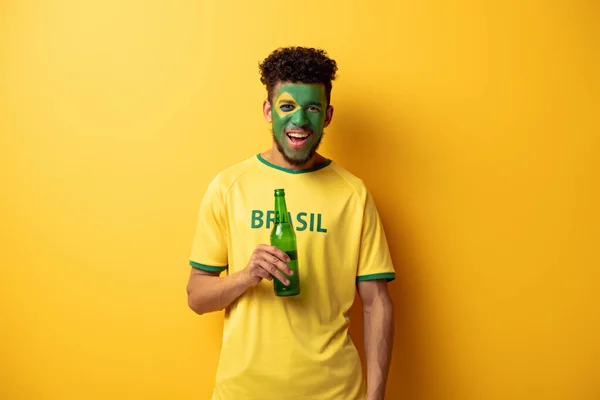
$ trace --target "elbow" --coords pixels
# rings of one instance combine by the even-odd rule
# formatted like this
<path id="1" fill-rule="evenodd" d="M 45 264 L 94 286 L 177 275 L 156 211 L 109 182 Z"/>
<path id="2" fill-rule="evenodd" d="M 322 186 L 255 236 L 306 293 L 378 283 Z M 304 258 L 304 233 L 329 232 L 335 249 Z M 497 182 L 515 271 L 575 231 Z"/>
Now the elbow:
<path id="1" fill-rule="evenodd" d="M 188 294 L 188 305 L 190 309 L 196 313 L 196 314 L 201 315 L 205 313 L 204 309 L 201 307 L 201 303 L 197 301 L 196 300 L 191 294 Z"/>
<path id="2" fill-rule="evenodd" d="M 198 295 L 197 291 L 193 291 L 188 285 L 187 291 L 188 307 L 195 313 L 199 315 L 205 314 L 207 311 L 203 299 Z"/>
<path id="3" fill-rule="evenodd" d="M 207 289 L 210 285 L 211 282 L 207 282 L 199 276 L 194 279 L 191 279 L 186 288 L 188 303 L 188 307 L 196 314 L 200 315 L 215 311 L 214 304 L 211 294 Z"/>

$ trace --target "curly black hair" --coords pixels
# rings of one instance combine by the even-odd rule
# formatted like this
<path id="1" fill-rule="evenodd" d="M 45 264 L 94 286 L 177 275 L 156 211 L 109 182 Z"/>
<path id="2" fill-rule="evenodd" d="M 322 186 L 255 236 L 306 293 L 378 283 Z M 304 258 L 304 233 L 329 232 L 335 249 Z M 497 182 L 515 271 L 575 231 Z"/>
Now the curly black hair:
<path id="1" fill-rule="evenodd" d="M 280 48 L 271 53 L 259 66 L 261 74 L 261 82 L 266 85 L 269 101 L 272 101 L 272 89 L 280 82 L 307 83 L 319 83 L 325 85 L 325 90 L 327 102 L 329 105 L 331 94 L 332 82 L 335 78 L 337 67 L 336 61 L 328 57 L 324 50 L 304 47 L 287 47 L 285 48 Z"/>

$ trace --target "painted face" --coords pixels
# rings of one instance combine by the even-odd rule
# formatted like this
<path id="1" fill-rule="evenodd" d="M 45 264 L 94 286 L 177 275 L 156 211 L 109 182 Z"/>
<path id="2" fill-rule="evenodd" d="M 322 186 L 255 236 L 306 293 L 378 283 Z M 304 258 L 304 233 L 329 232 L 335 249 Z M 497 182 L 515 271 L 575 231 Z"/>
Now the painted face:
<path id="1" fill-rule="evenodd" d="M 314 155 L 321 141 L 326 117 L 327 106 L 324 87 L 317 84 L 285 84 L 280 86 L 274 96 L 272 109 L 273 133 L 278 149 L 283 155 L 286 161 L 294 165 L 303 165 Z"/>

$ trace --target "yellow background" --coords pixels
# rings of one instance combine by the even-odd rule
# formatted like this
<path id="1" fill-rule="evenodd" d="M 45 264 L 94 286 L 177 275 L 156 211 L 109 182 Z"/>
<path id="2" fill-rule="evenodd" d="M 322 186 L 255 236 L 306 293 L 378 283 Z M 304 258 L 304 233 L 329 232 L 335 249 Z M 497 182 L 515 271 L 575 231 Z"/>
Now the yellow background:
<path id="1" fill-rule="evenodd" d="M 187 307 L 185 289 L 189 268 L 187 261 L 199 202 L 208 182 L 219 170 L 270 146 L 269 128 L 260 111 L 265 92 L 259 81 L 258 64 L 274 47 L 302 44 L 325 48 L 341 67 L 331 98 L 337 110 L 322 147 L 322 152 L 365 180 L 373 194 L 383 218 L 399 275 L 391 288 L 397 308 L 397 329 L 387 399 L 444 400 L 543 399 L 590 400 L 600 398 L 599 225 L 598 98 L 599 88 L 598 3 L 593 1 L 455 1 L 323 2 L 129 1 L 10 1 L 0 2 L 0 176 L 1 180 L 0 399 L 209 399 L 219 352 L 222 314 L 196 316 Z M 360 314 L 355 307 L 352 333 L 360 345 Z"/>

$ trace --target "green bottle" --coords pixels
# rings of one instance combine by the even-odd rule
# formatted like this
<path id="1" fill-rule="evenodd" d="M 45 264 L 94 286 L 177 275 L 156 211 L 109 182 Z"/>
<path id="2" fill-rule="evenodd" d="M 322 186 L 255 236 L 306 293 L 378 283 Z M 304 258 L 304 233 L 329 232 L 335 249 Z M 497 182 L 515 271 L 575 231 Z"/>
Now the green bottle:
<path id="1" fill-rule="evenodd" d="M 284 189 L 276 189 L 274 194 L 275 202 L 275 221 L 274 226 L 271 232 L 270 239 L 271 245 L 277 247 L 289 256 L 291 261 L 286 264 L 293 270 L 293 275 L 289 276 L 284 273 L 290 282 L 288 286 L 284 284 L 275 277 L 273 278 L 274 286 L 274 291 L 277 296 L 292 296 L 300 294 L 300 284 L 297 260 L 297 254 L 296 233 L 289 222 Z"/>

